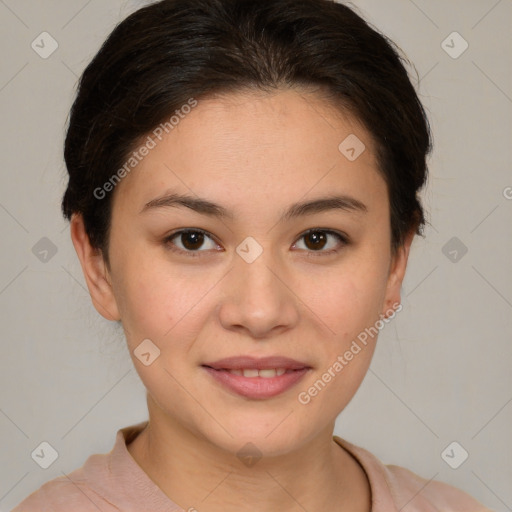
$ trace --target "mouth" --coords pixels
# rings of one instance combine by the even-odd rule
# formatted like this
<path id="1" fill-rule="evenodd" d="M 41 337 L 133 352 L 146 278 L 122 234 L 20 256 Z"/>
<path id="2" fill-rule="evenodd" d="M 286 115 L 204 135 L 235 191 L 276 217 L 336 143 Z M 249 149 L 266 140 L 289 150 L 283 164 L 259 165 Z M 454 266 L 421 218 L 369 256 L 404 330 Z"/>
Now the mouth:
<path id="1" fill-rule="evenodd" d="M 247 356 L 236 356 L 201 365 L 215 381 L 230 392 L 248 399 L 267 399 L 281 394 L 288 390 L 304 377 L 311 367 L 305 363 L 288 358 L 279 356 L 260 358 L 255 358 Z"/>
<path id="2" fill-rule="evenodd" d="M 226 371 L 234 375 L 242 376 L 248 378 L 253 378 L 257 377 L 266 378 L 271 378 L 282 375 L 287 372 L 292 372 L 298 370 L 288 370 L 284 368 L 277 368 L 255 369 L 245 368 L 243 369 L 219 369 L 216 371 Z"/>

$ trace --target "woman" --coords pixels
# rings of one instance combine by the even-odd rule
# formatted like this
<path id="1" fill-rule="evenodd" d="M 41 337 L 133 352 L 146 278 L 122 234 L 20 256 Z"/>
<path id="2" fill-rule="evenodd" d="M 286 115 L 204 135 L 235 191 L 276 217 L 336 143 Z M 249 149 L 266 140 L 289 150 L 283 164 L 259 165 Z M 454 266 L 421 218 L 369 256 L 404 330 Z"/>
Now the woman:
<path id="1" fill-rule="evenodd" d="M 133 362 L 147 390 L 149 421 L 121 429 L 110 454 L 94 455 L 77 471 L 49 482 L 17 506 L 16 512 L 49 510 L 246 511 L 483 511 L 487 509 L 465 493 L 440 482 L 428 481 L 401 467 L 385 466 L 369 452 L 333 435 L 335 419 L 353 397 L 368 370 L 380 329 L 400 310 L 400 291 L 413 238 L 426 222 L 418 194 L 427 179 L 426 159 L 431 143 L 427 119 L 395 46 L 346 6 L 325 0 L 164 0 L 137 11 L 116 28 L 84 72 L 70 118 L 64 151 L 70 180 L 62 204 L 94 306 L 104 318 L 122 323 Z"/>

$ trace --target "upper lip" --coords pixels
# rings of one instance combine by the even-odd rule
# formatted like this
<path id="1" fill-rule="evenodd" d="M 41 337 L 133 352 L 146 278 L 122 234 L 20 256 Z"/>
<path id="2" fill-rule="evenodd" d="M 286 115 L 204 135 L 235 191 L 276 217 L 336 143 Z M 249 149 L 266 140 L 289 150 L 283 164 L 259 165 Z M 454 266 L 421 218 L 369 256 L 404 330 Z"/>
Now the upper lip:
<path id="1" fill-rule="evenodd" d="M 311 368 L 306 364 L 301 362 L 287 357 L 277 356 L 272 356 L 260 358 L 257 358 L 249 356 L 234 356 L 203 364 L 203 366 L 211 367 L 216 370 L 220 370 L 224 369 L 229 370 L 256 369 L 278 369 L 283 368 L 289 370 L 298 370 L 307 368 Z"/>

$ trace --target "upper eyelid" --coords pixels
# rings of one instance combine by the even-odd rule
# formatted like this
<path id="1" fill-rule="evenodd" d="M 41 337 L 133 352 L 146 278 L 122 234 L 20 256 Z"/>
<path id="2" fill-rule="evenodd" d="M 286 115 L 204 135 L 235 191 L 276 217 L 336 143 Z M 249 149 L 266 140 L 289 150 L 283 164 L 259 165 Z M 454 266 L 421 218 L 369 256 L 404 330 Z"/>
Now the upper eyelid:
<path id="1" fill-rule="evenodd" d="M 191 232 L 198 232 L 203 234 L 209 238 L 215 243 L 220 246 L 220 244 L 212 234 L 207 231 L 200 228 L 183 228 L 172 233 L 164 237 L 165 242 L 171 242 L 172 240 L 180 235 L 185 234 Z M 205 251 L 185 251 L 179 247 L 176 249 L 186 252 L 207 252 Z"/>

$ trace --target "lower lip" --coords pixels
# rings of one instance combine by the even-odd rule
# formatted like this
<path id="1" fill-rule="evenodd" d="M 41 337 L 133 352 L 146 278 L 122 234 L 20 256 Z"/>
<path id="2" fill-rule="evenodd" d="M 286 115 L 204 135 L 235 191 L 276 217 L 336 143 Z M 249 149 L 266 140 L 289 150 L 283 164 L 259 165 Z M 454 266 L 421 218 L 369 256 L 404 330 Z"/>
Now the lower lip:
<path id="1" fill-rule="evenodd" d="M 207 367 L 203 367 L 212 377 L 233 392 L 250 399 L 264 399 L 271 398 L 285 392 L 297 383 L 308 372 L 307 368 L 291 371 L 279 376 L 269 378 L 255 377 L 250 378 L 233 374 L 226 370 L 217 370 Z"/>

